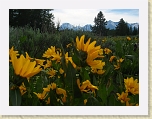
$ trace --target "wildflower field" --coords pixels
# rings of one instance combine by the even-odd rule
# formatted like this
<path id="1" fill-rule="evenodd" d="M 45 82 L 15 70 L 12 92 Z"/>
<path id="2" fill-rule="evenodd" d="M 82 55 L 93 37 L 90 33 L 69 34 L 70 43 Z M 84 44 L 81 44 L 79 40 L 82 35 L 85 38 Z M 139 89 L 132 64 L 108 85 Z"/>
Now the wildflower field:
<path id="1" fill-rule="evenodd" d="M 34 30 L 28 27 L 20 28 L 14 28 L 10 27 L 9 36 L 9 105 L 12 106 L 138 106 L 139 104 L 139 40 L 138 36 L 108 36 L 102 37 L 96 36 L 89 32 L 75 31 L 71 31 L 67 30 L 59 32 L 53 33 L 42 33 L 38 30 Z"/>

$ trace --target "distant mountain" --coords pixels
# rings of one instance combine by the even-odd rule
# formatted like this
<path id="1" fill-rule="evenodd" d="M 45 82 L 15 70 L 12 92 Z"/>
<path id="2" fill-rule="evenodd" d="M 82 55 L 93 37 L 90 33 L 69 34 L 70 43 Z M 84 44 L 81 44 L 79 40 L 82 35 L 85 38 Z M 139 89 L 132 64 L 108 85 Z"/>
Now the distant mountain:
<path id="1" fill-rule="evenodd" d="M 72 25 L 69 23 L 64 23 L 60 26 L 59 30 L 63 30 L 67 29 L 72 30 L 78 30 L 87 31 L 91 31 L 91 24 L 86 24 L 86 25 L 82 27 L 80 26 L 76 26 Z"/>
<path id="2" fill-rule="evenodd" d="M 82 26 L 76 26 L 72 25 L 69 23 L 63 23 L 60 27 L 59 31 L 60 30 L 64 30 L 66 29 L 73 30 L 78 30 L 87 31 L 91 31 L 91 26 L 93 25 L 89 24 L 85 24 L 87 25 L 80 27 Z M 109 28 L 111 31 L 111 29 L 115 29 L 118 24 L 118 22 L 114 22 L 110 20 L 108 21 L 107 22 L 106 28 Z M 138 28 L 138 25 L 140 24 L 136 23 L 128 23 L 129 28 L 131 26 L 132 28 L 136 27 L 134 28 Z"/>
<path id="3" fill-rule="evenodd" d="M 106 28 L 109 28 L 111 31 L 111 29 L 115 29 L 118 24 L 118 22 L 114 22 L 110 20 L 108 21 L 107 22 Z"/>
<path id="4" fill-rule="evenodd" d="M 60 26 L 59 30 L 69 29 L 73 29 L 75 27 L 69 23 L 64 23 Z"/>
<path id="5" fill-rule="evenodd" d="M 131 26 L 132 28 L 136 27 L 134 28 L 138 28 L 139 24 L 137 23 L 132 23 L 128 24 L 129 28 Z"/>

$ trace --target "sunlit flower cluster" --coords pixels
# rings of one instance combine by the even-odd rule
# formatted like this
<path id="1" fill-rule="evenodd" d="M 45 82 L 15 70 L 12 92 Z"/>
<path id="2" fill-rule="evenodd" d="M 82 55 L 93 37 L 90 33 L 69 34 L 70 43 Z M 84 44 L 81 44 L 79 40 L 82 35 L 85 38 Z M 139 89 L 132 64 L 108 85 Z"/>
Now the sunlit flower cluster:
<path id="1" fill-rule="evenodd" d="M 118 100 L 122 101 L 120 102 L 123 103 L 127 102 L 131 99 L 129 98 L 128 97 L 128 93 L 122 92 L 121 94 L 117 93 L 118 97 Z"/>
<path id="2" fill-rule="evenodd" d="M 139 86 L 138 79 L 134 80 L 133 77 L 129 78 L 127 76 L 127 79 L 124 79 L 124 84 L 126 89 L 125 92 L 120 93 L 122 94 L 117 93 L 118 99 L 119 101 L 120 99 L 121 103 L 125 103 L 127 107 L 128 106 L 134 106 L 132 105 L 138 106 L 138 104 L 135 105 L 135 103 L 129 103 L 130 99 L 128 96 L 128 93 L 132 93 L 134 95 L 139 94 Z"/>
<path id="3" fill-rule="evenodd" d="M 133 77 L 129 78 L 127 76 L 127 79 L 124 79 L 124 83 L 126 90 L 126 92 L 129 92 L 135 95 L 138 94 L 139 94 L 139 86 L 138 79 L 133 80 L 135 79 Z"/>
<path id="4" fill-rule="evenodd" d="M 121 63 L 125 60 L 123 58 L 119 58 L 121 59 L 117 60 L 117 65 L 114 65 L 115 69 L 115 70 L 120 69 L 120 67 Z"/>

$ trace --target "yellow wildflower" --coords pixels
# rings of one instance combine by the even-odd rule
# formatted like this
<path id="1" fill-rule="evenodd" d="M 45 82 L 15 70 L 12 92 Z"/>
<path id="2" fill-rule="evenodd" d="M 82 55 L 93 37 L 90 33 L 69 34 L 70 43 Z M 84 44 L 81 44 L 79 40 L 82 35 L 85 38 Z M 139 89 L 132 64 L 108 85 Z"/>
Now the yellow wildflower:
<path id="1" fill-rule="evenodd" d="M 116 56 L 111 56 L 109 61 L 112 62 L 113 60 Z"/>
<path id="2" fill-rule="evenodd" d="M 92 73 L 96 73 L 101 75 L 101 74 L 105 73 L 105 70 L 99 69 L 97 70 L 96 68 L 92 68 L 91 71 Z"/>
<path id="3" fill-rule="evenodd" d="M 50 91 L 51 85 L 49 83 L 49 86 L 48 84 L 46 88 L 43 88 L 43 91 L 48 92 Z"/>
<path id="4" fill-rule="evenodd" d="M 95 90 L 98 90 L 97 86 L 92 85 L 90 81 L 88 80 L 84 81 L 80 87 L 80 79 L 77 79 L 77 84 L 79 88 L 82 92 L 87 92 L 91 90 L 91 91 L 95 93 Z"/>
<path id="5" fill-rule="evenodd" d="M 95 54 L 95 51 L 94 54 L 88 54 L 87 59 L 86 61 L 88 65 L 92 67 L 92 68 L 103 69 L 103 67 L 105 64 L 106 63 L 101 61 L 103 60 L 93 60 L 99 56 L 100 55 Z"/>
<path id="6" fill-rule="evenodd" d="M 67 95 L 66 93 L 66 90 L 65 90 L 61 88 L 57 88 L 56 91 L 57 94 L 59 95 L 63 95 L 61 98 L 63 103 L 64 102 L 65 104 Z"/>
<path id="7" fill-rule="evenodd" d="M 87 99 L 84 100 L 84 105 L 86 105 L 87 101 Z"/>
<path id="8" fill-rule="evenodd" d="M 117 63 L 117 65 L 114 65 L 115 69 L 116 70 L 120 68 L 120 63 Z"/>
<path id="9" fill-rule="evenodd" d="M 52 62 L 48 60 L 47 59 L 47 63 L 44 65 L 44 69 L 45 69 L 52 66 Z"/>
<path id="10" fill-rule="evenodd" d="M 102 40 L 102 42 L 105 42 L 105 40 Z"/>
<path id="11" fill-rule="evenodd" d="M 44 92 L 40 93 L 33 92 L 38 98 L 42 100 L 46 98 L 48 94 L 46 93 L 48 92 L 42 91 Z"/>
<path id="12" fill-rule="evenodd" d="M 61 61 L 61 57 L 62 53 L 60 53 L 57 51 L 58 52 L 51 55 L 53 58 L 50 60 L 57 60 L 55 61 L 59 62 Z"/>
<path id="13" fill-rule="evenodd" d="M 63 74 L 64 72 L 64 71 L 61 67 L 59 70 L 60 74 Z"/>
<path id="14" fill-rule="evenodd" d="M 61 51 L 61 49 L 57 48 L 59 49 L 55 49 L 55 45 L 54 48 L 52 45 L 50 49 L 49 47 L 47 51 L 44 51 L 46 52 L 42 55 L 44 56 L 42 57 L 51 58 L 51 60 L 57 60 L 55 61 L 60 62 L 62 54 Z"/>
<path id="15" fill-rule="evenodd" d="M 106 48 L 104 50 L 106 55 L 107 54 L 112 53 L 112 51 L 110 49 Z"/>
<path id="16" fill-rule="evenodd" d="M 54 83 L 52 83 L 46 86 L 48 87 L 42 89 L 44 90 L 42 91 L 49 92 L 51 88 L 52 90 L 56 89 L 56 84 Z"/>
<path id="17" fill-rule="evenodd" d="M 65 58 L 67 65 L 69 60 L 75 69 L 76 68 L 76 64 L 73 62 L 72 57 L 68 57 L 68 51 L 65 55 Z"/>
<path id="18" fill-rule="evenodd" d="M 45 66 L 42 64 L 46 61 L 45 60 L 39 59 L 35 59 L 36 63 L 40 65 L 41 66 Z"/>
<path id="19" fill-rule="evenodd" d="M 139 106 L 138 102 L 135 106 Z"/>
<path id="20" fill-rule="evenodd" d="M 130 98 L 127 98 L 128 94 L 129 93 L 126 93 L 122 92 L 121 95 L 118 93 L 117 92 L 118 98 L 119 101 L 120 99 L 121 103 L 124 103 L 130 100 Z"/>
<path id="21" fill-rule="evenodd" d="M 133 106 L 133 103 L 129 103 L 129 101 L 126 101 L 126 106 Z"/>
<path id="22" fill-rule="evenodd" d="M 100 58 L 101 56 L 103 58 L 104 57 L 103 54 L 103 49 L 100 49 L 98 53 Z"/>
<path id="23" fill-rule="evenodd" d="M 54 89 L 56 89 L 56 84 L 55 83 L 51 83 L 51 87 L 52 91 Z"/>
<path id="24" fill-rule="evenodd" d="M 13 67 L 15 71 L 15 74 L 18 75 L 23 76 L 21 77 L 26 77 L 28 79 L 33 76 L 37 74 L 41 71 L 40 65 L 37 65 L 36 67 L 36 61 L 31 62 L 29 59 L 27 59 L 22 55 L 21 54 L 19 59 L 18 57 L 17 59 L 16 54 L 15 54 L 11 56 L 11 59 Z"/>
<path id="25" fill-rule="evenodd" d="M 122 59 L 121 57 L 118 61 L 117 59 L 117 62 L 121 62 L 120 63 L 124 61 L 123 57 Z"/>
<path id="26" fill-rule="evenodd" d="M 14 51 L 14 47 L 12 45 L 12 47 L 9 51 L 9 53 L 10 57 L 14 56 L 18 56 L 18 54 L 19 56 L 18 51 Z M 11 60 L 10 61 L 11 63 Z"/>
<path id="27" fill-rule="evenodd" d="M 47 103 L 45 104 L 50 104 L 50 97 L 48 97 L 48 100 L 44 101 Z"/>
<path id="28" fill-rule="evenodd" d="M 127 76 L 127 79 L 124 79 L 124 83 L 126 90 L 126 92 L 129 92 L 135 95 L 138 94 L 139 94 L 139 86 L 138 79 L 135 79 L 134 81 L 133 77 L 129 78 Z"/>
<path id="29" fill-rule="evenodd" d="M 30 57 L 27 52 L 25 52 L 26 56 L 26 59 L 32 60 L 33 58 Z"/>
<path id="30" fill-rule="evenodd" d="M 22 96 L 23 95 L 27 92 L 26 90 L 26 86 L 25 88 L 24 81 L 21 85 L 20 87 L 19 85 L 19 88 Z"/>
<path id="31" fill-rule="evenodd" d="M 80 41 L 78 37 L 76 37 L 76 46 L 78 51 L 80 51 L 84 52 L 84 55 L 86 52 L 87 56 L 86 59 L 85 59 L 88 65 L 93 68 L 102 69 L 101 66 L 102 68 L 105 64 L 100 60 L 95 60 L 95 59 L 103 56 L 101 56 L 103 53 L 103 49 L 102 51 L 101 46 L 95 46 L 96 42 L 97 41 L 94 41 L 90 43 L 91 38 L 89 38 L 87 42 L 84 44 L 84 39 L 85 35 L 82 35 L 80 39 Z"/>
<path id="32" fill-rule="evenodd" d="M 128 38 L 126 39 L 130 41 L 132 39 L 130 37 L 126 37 Z"/>
<path id="33" fill-rule="evenodd" d="M 73 45 L 70 43 L 66 45 L 67 48 Z"/>
<path id="34" fill-rule="evenodd" d="M 121 58 L 118 60 L 117 61 L 117 65 L 114 65 L 115 69 L 116 70 L 120 68 L 120 64 L 125 60 Z"/>
<path id="35" fill-rule="evenodd" d="M 44 52 L 43 57 L 49 58 L 54 54 L 56 54 L 55 50 L 55 46 L 53 47 L 52 45 L 50 49 L 49 47 L 47 51 L 45 51 L 45 54 Z"/>
<path id="36" fill-rule="evenodd" d="M 76 38 L 76 46 L 78 50 L 83 50 L 84 48 L 84 36 L 85 38 L 84 34 L 82 37 L 81 35 L 80 42 L 78 36 Z"/>
<path id="37" fill-rule="evenodd" d="M 127 101 L 126 104 L 126 106 L 140 106 L 137 104 L 133 103 L 129 103 L 129 101 Z"/>
<path id="38" fill-rule="evenodd" d="M 51 78 L 55 76 L 56 74 L 56 70 L 52 69 L 48 71 L 47 74 L 49 74 Z"/>

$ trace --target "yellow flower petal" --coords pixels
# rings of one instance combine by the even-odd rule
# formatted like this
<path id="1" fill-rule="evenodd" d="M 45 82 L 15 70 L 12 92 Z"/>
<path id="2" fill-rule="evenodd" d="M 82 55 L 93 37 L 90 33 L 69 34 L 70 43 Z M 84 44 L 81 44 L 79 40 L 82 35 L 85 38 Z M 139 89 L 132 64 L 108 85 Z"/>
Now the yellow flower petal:
<path id="1" fill-rule="evenodd" d="M 30 62 L 30 60 L 27 60 L 23 67 L 21 71 L 20 76 L 23 76 L 24 74 L 27 70 L 27 68 Z"/>
<path id="2" fill-rule="evenodd" d="M 28 66 L 28 70 L 27 71 L 24 75 L 24 77 L 28 77 L 26 76 L 29 75 L 33 70 L 36 64 L 36 61 L 32 62 L 30 62 Z"/>
<path id="3" fill-rule="evenodd" d="M 80 50 L 83 50 L 84 48 L 84 39 L 85 35 L 82 35 L 80 39 Z"/>
<path id="4" fill-rule="evenodd" d="M 25 59 L 23 55 L 21 55 L 20 58 L 15 60 L 15 72 L 18 76 L 19 75 L 21 70 L 23 66 L 24 60 Z"/>
<path id="5" fill-rule="evenodd" d="M 79 51 L 81 49 L 80 42 L 78 36 L 76 38 L 76 46 Z"/>
<path id="6" fill-rule="evenodd" d="M 96 41 L 92 41 L 94 42 L 90 43 L 87 49 L 87 53 L 88 52 L 93 49 L 95 44 L 96 44 Z"/>
<path id="7" fill-rule="evenodd" d="M 87 42 L 86 43 L 85 45 L 84 43 L 84 51 L 87 51 L 91 38 L 89 38 Z"/>
<path id="8" fill-rule="evenodd" d="M 34 75 L 39 73 L 42 69 L 41 67 L 40 69 L 40 65 L 36 67 L 35 67 L 31 73 L 27 75 L 26 76 L 26 77 L 30 77 L 34 76 Z"/>

